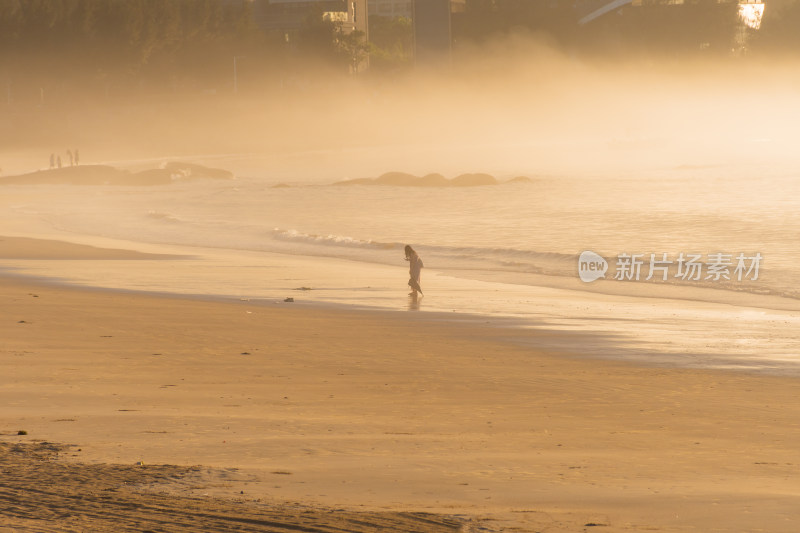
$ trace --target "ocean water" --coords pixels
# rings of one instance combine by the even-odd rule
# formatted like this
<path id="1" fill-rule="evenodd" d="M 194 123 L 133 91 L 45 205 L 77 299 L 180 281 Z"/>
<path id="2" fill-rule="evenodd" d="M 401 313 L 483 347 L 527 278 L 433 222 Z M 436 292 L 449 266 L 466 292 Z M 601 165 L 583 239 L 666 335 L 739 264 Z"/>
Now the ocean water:
<path id="1" fill-rule="evenodd" d="M 796 373 L 800 371 L 800 254 L 796 242 L 800 227 L 800 169 L 755 165 L 670 166 L 611 173 L 539 174 L 521 169 L 498 178 L 527 175 L 532 181 L 476 187 L 423 188 L 365 185 L 336 187 L 337 171 L 329 169 L 317 176 L 278 175 L 254 158 L 219 158 L 208 163 L 233 169 L 238 178 L 228 181 L 199 180 L 152 187 L 4 186 L 0 198 L 1 234 L 55 238 L 84 243 L 180 254 L 186 258 L 166 263 L 154 261 L 3 261 L 0 266 L 80 284 L 231 297 L 273 304 L 291 296 L 297 304 L 322 303 L 482 317 L 491 322 L 565 333 L 536 341 L 547 347 L 601 356 L 631 358 L 652 363 Z M 411 244 L 423 258 L 423 298 L 412 300 L 406 295 L 407 265 L 403 259 L 403 245 Z M 579 280 L 579 255 L 588 249 L 609 261 L 605 278 L 589 283 Z M 623 255 L 642 254 L 639 279 L 616 280 Z M 692 281 L 677 275 L 680 255 L 697 255 L 702 275 Z M 672 262 L 649 281 L 650 254 Z M 758 270 L 736 272 L 736 257 L 742 254 L 750 268 L 758 254 Z M 716 253 L 730 260 L 722 275 L 712 275 Z"/>

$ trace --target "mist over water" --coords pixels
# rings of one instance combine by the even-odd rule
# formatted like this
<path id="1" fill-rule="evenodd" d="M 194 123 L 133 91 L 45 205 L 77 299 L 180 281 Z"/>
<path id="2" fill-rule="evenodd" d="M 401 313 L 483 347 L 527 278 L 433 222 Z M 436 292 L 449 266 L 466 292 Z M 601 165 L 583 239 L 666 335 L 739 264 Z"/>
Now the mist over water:
<path id="1" fill-rule="evenodd" d="M 262 165 L 240 170 L 307 181 L 375 176 L 390 170 L 452 174 L 482 171 L 514 176 L 520 173 L 606 175 L 620 171 L 723 164 L 781 166 L 798 164 L 798 157 L 791 148 L 800 115 L 796 94 L 800 85 L 795 62 L 762 59 L 750 61 L 687 59 L 672 62 L 629 59 L 606 60 L 573 57 L 527 36 L 512 36 L 478 50 L 469 49 L 471 60 L 434 72 L 423 70 L 382 79 L 304 77 L 280 87 L 270 83 L 237 95 L 173 95 L 122 101 L 98 99 L 95 103 L 54 108 L 34 106 L 7 115 L 4 122 L 4 174 L 46 165 L 46 155 L 63 147 L 83 145 L 89 162 L 138 160 L 151 157 L 239 154 L 267 156 Z M 14 154 L 24 154 L 26 166 L 15 164 Z M 346 149 L 349 157 L 335 157 Z"/>
<path id="2" fill-rule="evenodd" d="M 233 171 L 236 180 L 179 181 L 160 186 L 3 185 L 0 191 L 0 233 L 82 239 L 97 237 L 144 243 L 317 258 L 320 280 L 338 268 L 336 283 L 355 292 L 308 296 L 328 301 L 405 308 L 403 245 L 410 242 L 424 259 L 423 288 L 431 282 L 421 309 L 522 317 L 575 330 L 631 334 L 620 321 L 642 317 L 642 308 L 628 308 L 618 297 L 662 298 L 644 319 L 648 347 L 674 354 L 701 352 L 740 357 L 771 356 L 773 361 L 797 359 L 793 329 L 800 296 L 800 256 L 794 243 L 800 227 L 800 155 L 794 147 L 800 122 L 800 77 L 793 61 L 718 61 L 586 60 L 560 52 L 534 37 L 516 35 L 470 52 L 472 60 L 438 72 L 420 71 L 383 80 L 319 79 L 234 96 L 199 96 L 132 104 L 101 102 L 62 114 L 39 109 L 6 117 L 6 129 L 25 124 L 17 141 L 0 148 L 1 177 L 46 167 L 49 153 L 79 145 L 83 164 L 101 163 L 133 171 L 157 167 L 167 160 L 184 160 Z M 760 279 L 738 283 L 614 282 L 580 283 L 577 278 L 577 256 L 586 249 L 611 259 L 623 253 L 763 254 Z M 331 186 L 339 180 L 376 177 L 388 171 L 454 176 L 483 171 L 503 181 L 524 175 L 532 181 L 475 187 Z M 227 290 L 231 270 L 222 269 L 202 282 L 184 274 L 179 292 L 265 296 L 256 272 L 248 274 L 253 290 Z M 711 302 L 785 313 L 766 322 L 694 308 Z M 556 305 L 536 289 L 565 291 L 586 303 Z M 377 288 L 359 279 L 364 268 L 375 268 Z M 397 287 L 386 278 L 387 268 L 397 268 Z M 685 312 L 682 301 L 696 314 L 670 319 Z M 373 299 L 378 288 L 390 296 Z M 333 268 L 327 259 L 346 260 Z M 135 267 L 123 277 L 137 277 Z"/>

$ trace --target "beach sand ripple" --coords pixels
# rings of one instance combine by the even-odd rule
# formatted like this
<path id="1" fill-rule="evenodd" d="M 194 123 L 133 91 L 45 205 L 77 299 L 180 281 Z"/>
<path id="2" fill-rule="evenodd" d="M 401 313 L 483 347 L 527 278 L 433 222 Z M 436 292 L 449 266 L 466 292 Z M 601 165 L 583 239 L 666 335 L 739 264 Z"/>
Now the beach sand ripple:
<path id="1" fill-rule="evenodd" d="M 357 512 L 310 507 L 289 503 L 273 504 L 205 498 L 184 497 L 149 491 L 160 483 L 171 482 L 196 473 L 203 468 L 165 465 L 136 465 L 84 464 L 61 461 L 59 455 L 69 453 L 70 447 L 45 442 L 25 443 L 0 442 L 0 506 L 3 510 L 3 523 L 17 531 L 206 531 L 292 531 L 315 532 L 342 531 L 356 532 L 383 531 L 451 532 L 460 530 L 463 524 L 459 519 L 426 513 L 382 512 Z"/>

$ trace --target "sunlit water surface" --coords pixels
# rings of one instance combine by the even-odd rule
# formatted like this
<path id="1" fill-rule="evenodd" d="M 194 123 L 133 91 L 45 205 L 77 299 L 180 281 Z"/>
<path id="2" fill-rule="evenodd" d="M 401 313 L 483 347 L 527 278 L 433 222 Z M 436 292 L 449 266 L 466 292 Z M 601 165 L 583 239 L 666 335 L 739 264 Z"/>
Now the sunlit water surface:
<path id="1" fill-rule="evenodd" d="M 288 187 L 274 187 L 281 179 L 251 161 L 216 161 L 237 170 L 237 180 L 181 182 L 159 187 L 5 186 L 0 197 L 0 218 L 5 234 L 57 238 L 84 243 L 181 254 L 189 257 L 175 261 L 6 261 L 2 264 L 29 273 L 87 285 L 233 297 L 273 304 L 291 296 L 297 305 L 318 302 L 401 310 L 467 313 L 493 320 L 508 316 L 516 326 L 565 330 L 570 334 L 540 341 L 550 347 L 592 354 L 692 366 L 722 366 L 792 373 L 800 370 L 800 254 L 795 242 L 800 229 L 800 183 L 797 172 L 749 166 L 670 167 L 617 175 L 529 175 L 531 182 L 478 187 L 425 188 L 376 186 L 332 186 L 329 177 L 291 181 Z M 650 253 L 676 260 L 680 254 L 700 254 L 704 262 L 701 280 L 687 281 L 670 272 L 667 280 L 647 280 Z M 761 255 L 757 280 L 752 272 L 740 282 L 730 266 L 730 280 L 707 278 L 710 254 Z M 425 261 L 422 284 L 426 296 L 415 301 L 406 297 L 407 265 L 403 260 L 403 246 L 410 243 Z M 606 278 L 588 284 L 578 280 L 578 255 L 588 249 L 610 260 Z M 644 254 L 640 280 L 614 281 L 619 254 Z"/>

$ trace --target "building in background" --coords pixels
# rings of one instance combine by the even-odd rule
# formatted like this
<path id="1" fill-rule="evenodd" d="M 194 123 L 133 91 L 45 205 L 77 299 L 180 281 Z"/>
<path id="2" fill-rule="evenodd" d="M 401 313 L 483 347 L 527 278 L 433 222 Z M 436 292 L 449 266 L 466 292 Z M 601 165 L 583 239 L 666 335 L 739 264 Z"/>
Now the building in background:
<path id="1" fill-rule="evenodd" d="M 637 29 L 641 34 L 667 33 L 672 29 L 676 44 L 687 37 L 692 41 L 696 49 L 707 50 L 714 48 L 736 54 L 747 53 L 750 37 L 760 29 L 765 7 L 765 0 L 715 0 L 711 2 L 703 2 L 696 0 L 575 0 L 574 8 L 579 15 L 578 24 L 584 26 L 605 22 L 614 19 L 613 14 L 618 15 L 617 19 L 635 17 Z M 732 14 L 736 14 L 736 21 L 732 23 Z"/>
<path id="2" fill-rule="evenodd" d="M 415 60 L 417 64 L 440 63 L 449 63 L 452 50 L 452 14 L 462 12 L 465 7 L 466 0 L 414 0 L 413 5 L 412 16 L 414 31 L 414 46 Z"/>
<path id="3" fill-rule="evenodd" d="M 380 17 L 393 18 L 400 17 L 411 18 L 413 13 L 413 0 L 368 0 L 369 17 Z"/>
<path id="4" fill-rule="evenodd" d="M 368 35 L 368 15 L 367 0 L 254 0 L 254 16 L 258 25 L 266 31 L 279 31 L 285 33 L 287 41 L 291 40 L 292 34 L 302 28 L 308 21 L 309 16 L 320 15 L 322 19 L 340 23 L 343 32 L 361 31 Z"/>

